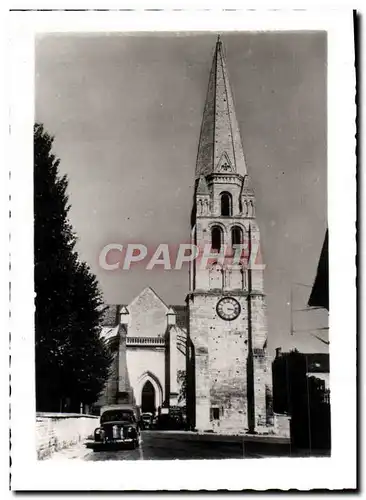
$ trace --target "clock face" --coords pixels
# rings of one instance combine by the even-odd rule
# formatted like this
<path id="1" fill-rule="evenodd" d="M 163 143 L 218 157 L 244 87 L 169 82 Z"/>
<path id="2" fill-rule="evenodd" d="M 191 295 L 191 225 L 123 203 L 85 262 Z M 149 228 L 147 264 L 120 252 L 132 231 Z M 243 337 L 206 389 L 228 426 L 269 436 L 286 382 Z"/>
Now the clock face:
<path id="1" fill-rule="evenodd" d="M 231 297 L 225 297 L 220 300 L 217 305 L 217 312 L 220 317 L 225 320 L 234 320 L 239 316 L 241 309 L 239 302 L 235 299 Z"/>

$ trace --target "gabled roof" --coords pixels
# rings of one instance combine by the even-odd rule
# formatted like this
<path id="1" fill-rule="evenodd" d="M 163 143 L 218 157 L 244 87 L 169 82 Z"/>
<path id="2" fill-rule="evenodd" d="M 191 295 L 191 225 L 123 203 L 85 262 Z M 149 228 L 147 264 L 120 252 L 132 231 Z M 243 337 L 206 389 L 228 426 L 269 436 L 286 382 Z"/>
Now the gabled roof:
<path id="1" fill-rule="evenodd" d="M 213 59 L 203 116 L 196 166 L 196 178 L 218 172 L 227 173 L 237 173 L 245 177 L 247 171 L 240 133 L 235 111 L 233 98 L 230 86 L 221 40 L 218 38 Z"/>
<path id="2" fill-rule="evenodd" d="M 127 308 L 127 305 L 106 305 L 105 308 L 104 317 L 101 325 L 105 328 L 112 328 L 119 324 L 119 313 L 122 308 Z M 160 298 L 153 289 L 149 288 L 161 301 L 167 308 L 167 312 L 171 308 L 176 314 L 176 325 L 182 328 L 187 328 L 188 322 L 188 307 L 185 305 L 173 305 L 167 306 Z"/>
<path id="3" fill-rule="evenodd" d="M 329 282 L 328 259 L 328 231 L 327 229 L 322 249 L 312 290 L 308 303 L 309 307 L 323 307 L 329 311 Z"/>
<path id="4" fill-rule="evenodd" d="M 112 327 L 118 324 L 118 319 L 119 305 L 106 305 L 102 321 L 102 326 L 107 327 Z"/>
<path id="5" fill-rule="evenodd" d="M 153 289 L 149 286 L 147 286 L 131 301 L 127 307 L 129 311 L 132 304 L 134 304 L 137 300 L 145 295 L 151 295 L 153 296 L 160 301 L 163 306 L 168 310 L 169 308 L 167 305 L 155 291 L 154 289 Z"/>

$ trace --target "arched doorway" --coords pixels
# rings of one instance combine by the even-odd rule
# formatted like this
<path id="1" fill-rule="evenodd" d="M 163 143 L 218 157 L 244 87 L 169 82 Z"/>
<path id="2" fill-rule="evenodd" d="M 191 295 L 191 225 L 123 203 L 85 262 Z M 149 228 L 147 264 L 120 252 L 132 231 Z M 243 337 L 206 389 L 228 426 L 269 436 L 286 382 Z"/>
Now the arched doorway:
<path id="1" fill-rule="evenodd" d="M 155 404 L 155 389 L 153 385 L 150 381 L 151 380 L 147 380 L 142 389 L 141 404 L 141 409 L 143 413 L 148 412 L 155 413 L 156 409 Z"/>

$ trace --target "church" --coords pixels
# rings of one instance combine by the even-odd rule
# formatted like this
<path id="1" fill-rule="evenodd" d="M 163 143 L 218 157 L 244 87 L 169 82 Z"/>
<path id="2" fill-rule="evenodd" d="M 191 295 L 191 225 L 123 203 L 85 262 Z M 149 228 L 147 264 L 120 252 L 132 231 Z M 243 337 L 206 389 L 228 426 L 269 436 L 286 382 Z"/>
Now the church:
<path id="1" fill-rule="evenodd" d="M 107 341 L 117 342 L 113 349 L 116 353 L 110 376 L 99 404 L 108 404 L 125 402 L 137 404 L 143 412 L 157 413 L 160 409 L 185 404 L 182 394 L 182 383 L 186 370 L 187 316 L 188 312 L 186 306 L 179 305 L 167 306 L 152 288 L 147 287 L 127 305 L 108 305 L 104 318 L 102 334 Z"/>
<path id="2" fill-rule="evenodd" d="M 229 433 L 275 433 L 274 418 L 272 407 L 272 380 L 271 361 L 267 352 L 267 328 L 265 296 L 263 286 L 263 265 L 252 268 L 248 263 L 253 242 L 259 242 L 260 238 L 256 217 L 256 202 L 249 178 L 221 41 L 219 37 L 215 49 L 204 109 L 195 170 L 195 189 L 191 217 L 191 241 L 199 248 L 211 247 L 210 258 L 205 266 L 195 259 L 190 265 L 189 286 L 185 306 L 166 304 L 152 288 L 146 288 L 129 304 L 108 306 L 103 325 L 103 337 L 117 341 L 115 362 L 100 403 L 133 402 L 141 407 L 142 411 L 158 411 L 182 405 L 186 408 L 187 418 L 192 428 L 202 431 Z M 221 255 L 227 248 L 232 249 L 249 241 L 246 265 L 243 261 L 228 263 Z"/>

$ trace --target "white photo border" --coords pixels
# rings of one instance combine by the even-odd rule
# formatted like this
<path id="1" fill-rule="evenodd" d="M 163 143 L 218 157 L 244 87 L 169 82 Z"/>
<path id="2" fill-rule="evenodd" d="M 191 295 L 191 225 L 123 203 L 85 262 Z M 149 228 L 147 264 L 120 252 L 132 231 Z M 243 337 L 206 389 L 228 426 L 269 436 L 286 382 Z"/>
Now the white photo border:
<path id="1" fill-rule="evenodd" d="M 127 490 L 133 491 L 176 490 L 251 490 L 288 489 L 307 490 L 317 488 L 335 489 L 354 488 L 356 484 L 356 294 L 355 280 L 356 230 L 356 167 L 355 144 L 356 123 L 353 21 L 352 10 L 322 11 L 200 11 L 62 12 L 14 12 L 9 17 L 10 52 L 9 57 L 10 81 L 10 158 L 14 159 L 11 165 L 12 217 L 11 221 L 12 299 L 11 304 L 12 406 L 12 490 L 76 491 Z M 209 31 L 223 33 L 227 31 L 269 31 L 326 30 L 328 32 L 328 200 L 330 292 L 330 336 L 332 450 L 330 458 L 277 458 L 257 460 L 163 461 L 114 462 L 38 461 L 36 457 L 35 428 L 33 228 L 33 136 L 34 112 L 34 40 L 36 34 L 55 32 L 86 32 Z"/>

